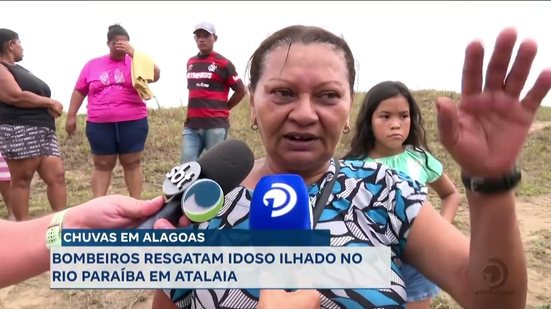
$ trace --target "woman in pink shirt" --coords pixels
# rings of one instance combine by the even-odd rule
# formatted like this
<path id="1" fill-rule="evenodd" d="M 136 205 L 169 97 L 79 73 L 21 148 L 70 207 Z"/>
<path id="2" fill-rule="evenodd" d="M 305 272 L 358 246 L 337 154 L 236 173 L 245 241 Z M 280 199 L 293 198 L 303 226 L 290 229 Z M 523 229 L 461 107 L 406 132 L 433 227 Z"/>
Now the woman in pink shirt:
<path id="1" fill-rule="evenodd" d="M 87 111 L 86 134 L 91 148 L 94 165 L 91 182 L 94 197 L 102 196 L 106 194 L 110 184 L 113 169 L 116 165 L 117 157 L 123 168 L 125 181 L 131 197 L 140 198 L 142 187 L 142 172 L 141 165 L 142 155 L 148 133 L 147 109 L 145 104 L 132 84 L 131 71 L 134 49 L 129 43 L 129 36 L 127 32 L 122 26 L 116 24 L 110 26 L 107 35 L 107 44 L 110 50 L 109 54 L 88 61 L 81 71 L 73 92 L 67 117 L 66 130 L 68 134 L 73 134 L 76 129 L 76 115 L 85 97 L 88 97 Z M 155 64 L 154 69 L 154 82 L 158 80 L 160 73 L 159 69 Z"/>

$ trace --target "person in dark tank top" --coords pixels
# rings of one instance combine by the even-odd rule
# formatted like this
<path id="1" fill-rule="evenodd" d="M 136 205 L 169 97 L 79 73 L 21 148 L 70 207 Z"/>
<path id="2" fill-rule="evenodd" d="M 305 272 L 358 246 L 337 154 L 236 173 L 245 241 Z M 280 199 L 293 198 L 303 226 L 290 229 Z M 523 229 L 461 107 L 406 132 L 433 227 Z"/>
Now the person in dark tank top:
<path id="1" fill-rule="evenodd" d="M 66 208 L 67 194 L 64 168 L 55 131 L 55 119 L 62 114 L 63 106 L 60 102 L 51 98 L 51 90 L 45 82 L 17 63 L 23 59 L 23 49 L 17 33 L 11 30 L 2 28 L 0 32 L 0 150 L 7 164 L 11 174 L 9 207 L 18 221 L 29 219 L 29 202 L 31 182 L 36 171 L 47 186 L 47 194 L 50 205 L 55 212 Z"/>

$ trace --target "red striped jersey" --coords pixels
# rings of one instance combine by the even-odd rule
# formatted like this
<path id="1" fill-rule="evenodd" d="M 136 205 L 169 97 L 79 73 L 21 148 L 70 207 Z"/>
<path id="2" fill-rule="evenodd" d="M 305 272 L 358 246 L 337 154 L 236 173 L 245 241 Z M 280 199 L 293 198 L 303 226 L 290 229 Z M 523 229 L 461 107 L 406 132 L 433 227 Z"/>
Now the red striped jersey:
<path id="1" fill-rule="evenodd" d="M 189 93 L 186 122 L 185 120 L 185 126 L 196 129 L 221 128 L 229 128 L 229 110 L 227 107 L 229 88 L 236 90 L 240 79 L 233 64 L 223 56 L 215 52 L 211 52 L 210 54 L 205 56 L 199 54 L 189 59 L 187 63 L 187 78 Z"/>

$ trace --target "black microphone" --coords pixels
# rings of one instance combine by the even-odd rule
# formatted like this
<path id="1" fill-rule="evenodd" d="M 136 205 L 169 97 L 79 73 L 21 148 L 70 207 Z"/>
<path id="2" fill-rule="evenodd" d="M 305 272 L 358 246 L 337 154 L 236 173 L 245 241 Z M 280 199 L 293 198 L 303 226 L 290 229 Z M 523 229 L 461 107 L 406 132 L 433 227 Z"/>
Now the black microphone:
<path id="1" fill-rule="evenodd" d="M 176 226 L 179 219 L 183 214 L 182 206 L 189 205 L 191 213 L 201 207 L 201 200 L 205 200 L 206 195 L 214 195 L 220 194 L 222 205 L 224 196 L 240 184 L 252 170 L 254 163 L 254 155 L 246 143 L 235 139 L 229 139 L 213 147 L 203 154 L 197 161 L 187 162 L 172 169 L 166 176 L 163 186 L 163 192 L 168 199 L 160 211 L 148 218 L 136 228 L 141 229 L 152 229 L 156 221 L 162 217 Z M 208 219 L 204 214 L 196 217 L 203 219 L 199 222 L 206 221 L 213 217 L 213 212 L 211 211 Z M 216 204 L 220 205 L 220 198 L 215 196 Z M 207 199 L 213 200 L 209 196 Z"/>

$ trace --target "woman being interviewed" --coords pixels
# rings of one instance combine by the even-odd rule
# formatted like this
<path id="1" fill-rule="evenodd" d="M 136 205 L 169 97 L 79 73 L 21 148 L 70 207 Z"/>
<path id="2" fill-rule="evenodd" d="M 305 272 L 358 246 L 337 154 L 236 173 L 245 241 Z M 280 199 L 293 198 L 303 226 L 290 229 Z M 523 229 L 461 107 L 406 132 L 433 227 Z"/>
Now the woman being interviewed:
<path id="1" fill-rule="evenodd" d="M 458 106 L 445 97 L 437 100 L 439 132 L 443 144 L 460 166 L 466 179 L 475 176 L 485 180 L 483 185 L 467 191 L 471 221 L 471 241 L 437 213 L 426 199 L 426 187 L 378 163 L 358 160 L 341 160 L 337 180 L 316 228 L 330 230 L 332 244 L 343 246 L 357 245 L 390 247 L 392 276 L 391 289 L 319 290 L 319 300 L 323 308 L 395 308 L 405 306 L 406 296 L 400 265 L 406 261 L 451 295 L 458 303 L 467 308 L 524 308 L 527 290 L 527 278 L 521 240 L 515 213 L 515 163 L 539 105 L 551 86 L 551 71 L 542 73 L 525 99 L 518 99 L 535 56 L 536 46 L 532 41 L 522 42 L 517 59 L 508 75 L 507 69 L 516 39 L 516 31 L 507 28 L 498 36 L 495 49 L 488 66 L 486 84 L 482 83 L 483 48 L 479 42 L 471 43 L 466 50 L 463 78 L 462 100 Z M 266 150 L 266 158 L 257 161 L 250 174 L 239 187 L 226 196 L 226 206 L 216 219 L 198 226 L 209 229 L 248 228 L 249 190 L 253 189 L 262 176 L 277 173 L 295 173 L 301 175 L 315 201 L 335 169 L 333 156 L 342 133 L 347 132 L 353 95 L 355 72 L 354 58 L 346 42 L 329 32 L 316 27 L 292 26 L 278 31 L 264 41 L 252 56 L 250 71 L 250 97 L 252 128 L 257 127 Z M 153 306 L 161 308 L 171 304 L 184 308 L 207 306 L 252 308 L 259 305 L 259 290 L 222 290 L 210 291 L 185 289 L 157 293 Z M 508 293 L 477 293 L 491 288 L 481 271 L 490 264 L 492 258 L 498 258 L 508 270 L 508 276 L 499 288 Z M 320 306 L 313 301 L 312 307 Z"/>

